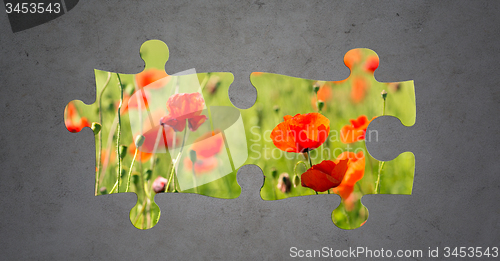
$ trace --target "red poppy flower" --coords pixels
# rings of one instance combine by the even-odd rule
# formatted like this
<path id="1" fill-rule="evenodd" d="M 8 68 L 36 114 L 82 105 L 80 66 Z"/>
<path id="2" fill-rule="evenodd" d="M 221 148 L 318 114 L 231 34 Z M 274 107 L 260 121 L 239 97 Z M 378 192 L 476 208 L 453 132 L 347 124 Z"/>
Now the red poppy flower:
<path id="1" fill-rule="evenodd" d="M 356 119 L 350 119 L 351 125 L 345 125 L 340 131 L 341 141 L 344 143 L 351 143 L 363 140 L 365 139 L 365 136 L 366 130 L 371 121 L 371 120 L 369 121 L 365 115 L 361 115 Z M 372 121 L 375 118 L 377 117 L 373 117 Z"/>
<path id="2" fill-rule="evenodd" d="M 303 153 L 317 148 L 322 145 L 329 135 L 330 127 L 330 120 L 319 113 L 309 113 L 307 114 L 297 114 L 293 117 L 288 115 L 284 116 L 284 121 L 276 126 L 272 131 L 270 136 L 275 146 L 280 149 L 287 152 Z"/>
<path id="3" fill-rule="evenodd" d="M 348 161 L 350 160 L 344 159 L 346 160 L 341 160 L 336 163 L 334 161 L 326 160 L 323 161 L 319 164 L 314 165 L 304 173 L 301 176 L 301 185 L 312 189 L 317 192 L 323 192 L 336 187 L 340 185 L 346 173 L 348 166 Z"/>
<path id="4" fill-rule="evenodd" d="M 66 107 L 65 110 L 65 114 L 66 118 L 71 118 L 76 117 L 78 113 L 75 106 L 71 101 Z"/>
<path id="5" fill-rule="evenodd" d="M 357 154 L 353 152 L 344 152 L 337 157 L 337 160 L 349 160 L 348 168 L 344 177 L 340 185 L 333 189 L 333 192 L 341 196 L 345 200 L 350 196 L 354 189 L 355 183 L 363 178 L 365 169 L 365 159 L 363 151 L 359 151 Z"/>
<path id="6" fill-rule="evenodd" d="M 361 62 L 360 61 L 362 57 L 361 51 L 358 49 L 352 49 L 346 53 L 344 57 L 344 61 L 345 65 L 349 68 L 353 68 L 353 66 L 359 62 Z"/>
<path id="7" fill-rule="evenodd" d="M 138 88 L 142 88 L 146 86 L 150 85 L 149 87 L 156 89 L 156 88 L 160 88 L 166 84 L 171 79 L 165 71 L 153 68 L 153 69 L 144 70 L 144 71 L 135 75 L 135 78 Z"/>
<path id="8" fill-rule="evenodd" d="M 216 168 L 218 164 L 218 161 L 216 157 L 208 157 L 210 158 L 198 159 L 197 159 L 194 165 L 195 171 L 195 173 L 198 177 L 198 175 L 209 172 Z M 184 163 L 185 169 L 188 171 L 192 171 L 192 162 L 189 158 L 185 158 Z"/>
<path id="9" fill-rule="evenodd" d="M 158 125 L 146 131 L 143 135 L 145 138 L 144 143 L 140 146 L 139 151 L 145 153 L 141 155 L 143 156 L 143 161 L 147 161 L 149 154 L 153 153 L 155 146 L 156 145 L 156 152 L 161 152 L 165 151 L 165 148 L 174 148 L 174 136 L 175 138 L 175 147 L 179 147 L 181 145 L 182 139 L 181 135 L 176 135 L 172 128 L 165 127 Z M 158 132 L 160 132 L 160 137 L 157 146 L 156 143 L 158 136 Z M 133 147 L 135 152 L 135 145 L 131 145 L 131 149 Z"/>
<path id="10" fill-rule="evenodd" d="M 362 101 L 365 97 L 369 87 L 369 83 L 364 79 L 359 77 L 355 77 L 352 82 L 351 95 L 353 102 L 358 103 Z"/>
<path id="11" fill-rule="evenodd" d="M 79 132 L 85 127 L 91 127 L 91 125 L 88 121 L 86 117 L 79 117 L 78 113 L 74 104 L 70 103 L 69 103 L 65 109 L 65 125 L 69 132 L 75 133 Z"/>
<path id="12" fill-rule="evenodd" d="M 196 151 L 197 158 L 208 158 L 214 156 L 220 152 L 222 148 L 224 142 L 219 130 L 214 132 L 209 132 L 203 135 L 196 139 L 194 143 L 191 147 L 191 151 L 192 150 Z"/>
<path id="13" fill-rule="evenodd" d="M 345 201 L 349 198 L 354 190 L 354 186 L 344 186 L 340 185 L 335 188 L 332 189 L 332 192 L 338 195 Z M 346 202 L 344 202 L 347 209 L 351 209 L 351 206 Z"/>
<path id="14" fill-rule="evenodd" d="M 171 126 L 174 130 L 179 132 L 184 130 L 186 123 L 186 119 L 188 122 L 188 124 L 191 131 L 195 131 L 200 126 L 204 123 L 207 118 L 206 116 L 201 114 L 205 107 L 205 103 L 201 93 L 181 93 L 171 96 L 167 101 L 167 107 L 169 114 L 165 116 L 160 119 L 161 124 L 165 124 Z"/>
<path id="15" fill-rule="evenodd" d="M 217 130 L 216 132 L 210 132 L 198 138 L 191 147 L 190 150 L 196 151 L 196 161 L 194 165 L 195 169 L 195 174 L 200 174 L 211 171 L 217 166 L 218 162 L 217 158 L 215 156 L 221 151 L 224 142 L 222 137 Z M 184 165 L 187 171 L 191 171 L 193 163 L 189 157 L 184 158 Z"/>
<path id="16" fill-rule="evenodd" d="M 66 120 L 65 123 L 66 127 L 70 132 L 75 133 L 79 132 L 85 127 L 91 127 L 90 123 L 88 121 L 85 117 L 82 117 L 78 120 Z"/>
<path id="17" fill-rule="evenodd" d="M 129 109 L 138 109 L 140 104 L 141 109 L 144 110 L 148 108 L 149 106 L 148 101 L 152 100 L 151 99 L 151 96 L 149 92 L 144 90 L 145 89 L 141 89 L 133 94 L 132 96 L 126 95 L 124 95 L 123 103 L 122 104 L 121 113 L 122 115 L 128 112 Z M 117 103 L 116 108 L 119 104 Z"/>
<path id="18" fill-rule="evenodd" d="M 372 73 L 378 68 L 379 64 L 379 60 L 378 56 L 372 56 L 368 57 L 365 63 L 364 69 L 368 72 Z"/>

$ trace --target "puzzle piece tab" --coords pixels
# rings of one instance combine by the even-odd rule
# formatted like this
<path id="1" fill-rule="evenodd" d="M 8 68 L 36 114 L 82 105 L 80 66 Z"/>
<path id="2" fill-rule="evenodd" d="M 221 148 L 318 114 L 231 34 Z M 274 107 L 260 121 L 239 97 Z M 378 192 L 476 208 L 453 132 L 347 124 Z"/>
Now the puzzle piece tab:
<path id="1" fill-rule="evenodd" d="M 256 104 L 242 113 L 248 121 L 248 126 L 252 126 L 247 133 L 249 142 L 249 164 L 256 164 L 262 169 L 266 178 L 260 196 L 267 201 L 316 194 L 339 194 L 343 202 L 332 214 L 332 220 L 339 228 L 352 229 L 360 227 L 368 219 L 368 211 L 360 201 L 362 196 L 368 194 L 411 194 L 415 164 L 414 155 L 410 152 L 401 153 L 395 160 L 384 162 L 376 160 L 366 150 L 365 139 L 375 143 L 378 138 L 378 131 L 365 132 L 371 121 L 377 117 L 384 115 L 396 117 L 406 126 L 415 124 L 416 112 L 415 95 L 413 81 L 385 83 L 379 82 L 374 78 L 374 72 L 380 63 L 376 53 L 368 49 L 353 49 L 346 53 L 344 62 L 351 72 L 347 79 L 339 81 L 324 81 L 310 80 L 275 74 L 254 72 L 250 78 L 258 93 Z"/>
<path id="2" fill-rule="evenodd" d="M 241 189 L 236 180 L 236 171 L 248 158 L 243 121 L 239 110 L 233 107 L 227 94 L 228 89 L 234 78 L 231 73 L 197 73 L 191 70 L 172 75 L 165 73 L 164 66 L 169 56 L 168 47 L 162 41 L 152 40 L 146 42 L 141 46 L 140 53 L 145 63 L 145 70 L 138 74 L 121 74 L 95 70 L 97 95 L 95 103 L 88 105 L 78 100 L 71 101 L 67 106 L 65 112 L 65 125 L 70 132 L 78 132 L 85 127 L 91 127 L 95 135 L 96 157 L 95 195 L 99 195 L 128 192 L 136 193 L 138 198 L 137 204 L 130 212 L 131 221 L 137 228 L 146 229 L 156 225 L 160 216 L 160 211 L 154 200 L 155 194 L 163 192 L 193 193 L 220 198 L 234 198 L 239 196 Z"/>

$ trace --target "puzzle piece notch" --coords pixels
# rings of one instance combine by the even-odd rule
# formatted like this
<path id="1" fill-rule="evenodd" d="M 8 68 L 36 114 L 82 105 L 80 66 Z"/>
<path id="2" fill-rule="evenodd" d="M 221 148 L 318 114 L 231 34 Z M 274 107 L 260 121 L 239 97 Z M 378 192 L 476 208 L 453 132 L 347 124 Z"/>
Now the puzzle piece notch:
<path id="1" fill-rule="evenodd" d="M 411 152 L 407 146 L 400 147 L 396 152 L 392 149 L 396 144 L 401 145 L 406 145 L 405 142 L 409 137 L 403 133 L 410 131 L 412 128 L 403 125 L 399 118 L 391 116 L 380 116 L 371 121 L 367 128 L 366 133 L 372 134 L 374 133 L 377 135 L 372 135 L 371 139 L 366 139 L 365 142 L 366 147 L 369 154 L 376 159 L 382 161 L 392 161 L 404 152 Z M 384 130 L 384 132 L 379 132 L 379 130 Z"/>

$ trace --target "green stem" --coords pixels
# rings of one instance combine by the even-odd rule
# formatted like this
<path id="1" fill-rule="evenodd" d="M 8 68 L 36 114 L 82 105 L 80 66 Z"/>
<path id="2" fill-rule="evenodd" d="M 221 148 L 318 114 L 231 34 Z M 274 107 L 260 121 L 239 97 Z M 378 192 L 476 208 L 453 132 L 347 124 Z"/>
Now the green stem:
<path id="1" fill-rule="evenodd" d="M 156 159 L 157 159 L 156 153 L 162 133 L 162 128 L 159 128 L 155 142 L 154 148 L 153 149 L 152 156 L 150 162 L 151 169 L 154 174 L 154 171 L 156 163 Z M 167 154 L 168 151 L 168 148 L 165 148 Z M 175 138 L 174 139 L 175 141 Z"/>
<path id="2" fill-rule="evenodd" d="M 156 225 L 159 221 L 161 213 L 161 208 L 158 213 L 158 215 L 156 219 L 154 224 Z"/>
<path id="3" fill-rule="evenodd" d="M 198 193 L 196 181 L 195 164 L 195 163 L 192 164 L 193 180 L 194 191 L 197 195 Z"/>
<path id="4" fill-rule="evenodd" d="M 101 126 L 101 131 L 99 131 L 99 137 L 98 135 L 99 141 L 99 145 L 97 169 L 95 180 L 95 195 L 97 195 L 99 184 L 99 179 L 100 173 L 102 166 L 101 162 L 102 152 L 102 134 L 103 130 Z M 102 116 L 102 103 L 101 105 L 102 97 L 104 91 L 108 85 L 109 81 L 110 83 L 111 74 L 112 73 L 108 72 L 108 76 L 106 81 L 100 93 L 99 98 L 98 104 L 99 114 L 99 122 L 101 125 L 103 121 Z"/>
<path id="5" fill-rule="evenodd" d="M 275 178 L 273 181 L 273 187 L 272 185 L 274 194 L 275 197 L 275 200 L 278 200 L 277 187 L 278 184 Z"/>
<path id="6" fill-rule="evenodd" d="M 312 165 L 312 161 L 310 155 L 309 150 L 307 150 L 307 155 L 310 163 L 310 167 L 314 166 Z"/>
<path id="7" fill-rule="evenodd" d="M 356 184 L 361 194 L 364 195 L 364 193 L 362 189 L 360 184 L 357 182 L 356 183 Z"/>
<path id="8" fill-rule="evenodd" d="M 186 118 L 186 124 L 184 132 L 183 139 L 180 149 L 180 150 L 177 156 L 172 165 L 172 169 L 166 188 L 166 193 L 167 191 L 173 178 L 175 168 L 182 154 L 184 146 L 187 136 L 187 131 L 188 127 L 187 120 Z M 166 141 L 166 137 L 164 137 L 165 143 Z M 167 144 L 164 146 L 167 147 Z M 175 192 L 175 188 L 174 186 L 174 190 Z"/>
<path id="9" fill-rule="evenodd" d="M 304 161 L 299 161 L 295 164 L 294 169 L 294 174 L 297 175 L 296 169 L 299 164 L 304 164 L 304 165 L 307 170 L 307 166 L 306 163 L 302 162 Z"/>
<path id="10" fill-rule="evenodd" d="M 129 191 L 130 183 L 131 176 L 133 167 L 138 153 L 138 149 L 136 147 L 135 151 L 129 171 L 128 175 L 126 191 L 124 192 L 128 192 Z"/>
<path id="11" fill-rule="evenodd" d="M 117 180 L 114 185 L 110 192 L 108 193 L 111 194 L 112 194 L 117 187 L 118 183 L 118 180 Z"/>
<path id="12" fill-rule="evenodd" d="M 121 159 L 119 148 L 120 144 L 121 124 L 121 115 L 120 117 L 122 102 L 123 104 L 123 88 L 119 74 L 117 72 L 118 83 L 119 81 L 120 93 L 120 101 L 118 109 L 118 118 L 117 137 L 117 145 L 116 147 L 117 151 L 118 163 L 117 180 L 118 182 L 117 193 L 119 193 L 120 182 L 121 178 L 121 172 L 122 168 Z"/>
<path id="13" fill-rule="evenodd" d="M 143 212 L 146 206 L 146 202 L 145 201 L 141 209 L 141 211 L 140 209 L 135 219 L 134 220 L 133 224 L 137 227 L 137 221 L 138 221 L 140 216 Z"/>
<path id="14" fill-rule="evenodd" d="M 350 218 L 345 208 L 345 202 L 342 207 L 342 211 L 344 212 L 344 216 L 346 217 L 347 224 L 349 227 L 349 229 L 352 229 L 351 222 L 350 223 Z"/>
<path id="15" fill-rule="evenodd" d="M 377 179 L 375 187 L 375 194 L 379 194 L 380 192 L 380 182 L 381 174 L 383 167 L 385 163 L 386 162 L 379 161 L 379 163 Z M 383 98 L 383 112 L 382 116 L 386 115 L 385 114 L 386 104 L 386 98 Z"/>
<path id="16" fill-rule="evenodd" d="M 138 211 L 135 219 L 134 220 L 133 224 L 137 227 L 137 222 L 139 219 L 139 218 L 143 213 L 146 207 L 148 199 L 150 196 L 147 191 L 147 185 L 144 179 L 144 177 L 142 174 L 140 175 L 142 186 L 143 184 L 142 190 L 143 188 L 143 201 L 144 203 L 140 211 Z M 144 228 L 144 223 L 143 226 Z"/>
<path id="17" fill-rule="evenodd" d="M 118 123 L 118 120 L 116 116 L 115 117 L 113 120 L 113 122 L 109 132 L 108 135 L 107 141 L 106 148 L 110 148 L 112 147 L 113 139 L 113 134 L 114 132 L 115 134 Z M 111 159 L 111 153 L 112 151 L 113 150 L 109 149 L 103 165 L 102 173 L 104 174 L 99 177 L 99 182 L 102 184 L 106 175 L 107 169 L 108 166 Z"/>
<path id="18" fill-rule="evenodd" d="M 175 164 L 176 163 L 172 164 L 172 168 L 171 171 L 167 184 L 165 188 L 165 192 L 168 192 L 169 187 L 173 178 L 174 173 L 175 169 Z M 175 187 L 174 190 L 175 192 Z"/>
<path id="19" fill-rule="evenodd" d="M 211 76 L 211 74 L 209 71 L 206 76 L 204 78 L 202 82 L 201 84 L 200 82 L 201 89 L 203 90 L 206 86 L 207 83 Z"/>
<path id="20" fill-rule="evenodd" d="M 149 118 L 150 124 L 152 127 L 152 129 L 154 125 L 155 127 L 154 123 L 147 100 L 145 92 L 143 88 L 140 89 L 143 99 L 144 105 L 146 108 L 147 113 Z M 139 114 L 142 115 L 142 111 L 139 111 Z M 141 123 L 143 122 L 141 121 L 140 121 Z"/>
<path id="21" fill-rule="evenodd" d="M 375 188 L 375 194 L 379 194 L 380 192 L 380 179 L 382 170 L 385 164 L 385 162 L 379 162 L 378 176 Z"/>
<path id="22" fill-rule="evenodd" d="M 386 107 L 386 99 L 382 99 L 384 100 L 383 105 L 383 117 L 385 115 Z"/>
<path id="23" fill-rule="evenodd" d="M 316 102 L 318 110 L 318 114 L 319 112 L 321 115 L 322 111 L 319 107 L 319 98 L 317 92 L 316 93 Z"/>

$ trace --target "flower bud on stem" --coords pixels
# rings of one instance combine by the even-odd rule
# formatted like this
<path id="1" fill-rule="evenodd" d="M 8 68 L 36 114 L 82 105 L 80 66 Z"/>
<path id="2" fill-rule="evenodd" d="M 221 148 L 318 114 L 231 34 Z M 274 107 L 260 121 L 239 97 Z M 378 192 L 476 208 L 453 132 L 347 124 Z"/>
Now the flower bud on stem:
<path id="1" fill-rule="evenodd" d="M 101 128 L 101 125 L 99 123 L 95 122 L 93 122 L 91 126 L 92 132 L 93 130 L 94 135 L 96 135 L 100 132 Z"/>
<path id="2" fill-rule="evenodd" d="M 316 106 L 317 104 L 318 112 L 321 113 L 324 106 L 324 102 L 320 100 L 318 100 Z"/>

